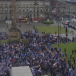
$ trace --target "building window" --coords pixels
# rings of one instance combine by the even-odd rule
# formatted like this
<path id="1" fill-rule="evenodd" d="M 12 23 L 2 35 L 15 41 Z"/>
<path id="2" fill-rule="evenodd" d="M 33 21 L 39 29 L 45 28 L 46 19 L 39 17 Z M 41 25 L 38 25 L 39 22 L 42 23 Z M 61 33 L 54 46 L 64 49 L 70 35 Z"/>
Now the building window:
<path id="1" fill-rule="evenodd" d="M 7 7 L 5 10 L 7 11 Z"/>
<path id="2" fill-rule="evenodd" d="M 32 17 L 32 14 L 30 14 L 30 17 Z"/>
<path id="3" fill-rule="evenodd" d="M 1 11 L 3 11 L 3 8 L 1 8 Z"/>
<path id="4" fill-rule="evenodd" d="M 28 3 L 27 4 L 28 6 Z"/>
<path id="5" fill-rule="evenodd" d="M 23 7 L 23 13 L 25 11 Z"/>
<path id="6" fill-rule="evenodd" d="M 21 6 L 21 2 L 19 2 L 19 6 Z"/>
<path id="7" fill-rule="evenodd" d="M 21 8 L 19 8 L 19 12 L 21 12 Z"/>
<path id="8" fill-rule="evenodd" d="M 3 6 L 3 2 L 1 2 L 1 6 Z"/>
<path id="9" fill-rule="evenodd" d="M 32 5 L 32 3 L 29 4 Z"/>
<path id="10" fill-rule="evenodd" d="M 39 8 L 37 8 L 37 12 L 39 12 Z"/>
<path id="11" fill-rule="evenodd" d="M 41 4 L 42 6 L 42 3 Z"/>
<path id="12" fill-rule="evenodd" d="M 28 12 L 28 7 L 27 10 Z"/>
<path id="13" fill-rule="evenodd" d="M 10 12 L 12 10 L 10 7 Z"/>
<path id="14" fill-rule="evenodd" d="M 49 5 L 49 3 L 45 3 L 45 5 Z"/>
<path id="15" fill-rule="evenodd" d="M 35 13 L 35 9 L 34 7 L 34 11 Z"/>
<path id="16" fill-rule="evenodd" d="M 10 1 L 10 7 L 12 5 Z"/>
<path id="17" fill-rule="evenodd" d="M 5 2 L 6 7 L 7 6 L 7 2 Z"/>
<path id="18" fill-rule="evenodd" d="M 34 16 L 35 18 L 35 13 Z"/>
<path id="19" fill-rule="evenodd" d="M 32 11 L 32 8 L 30 8 L 30 11 Z"/>
<path id="20" fill-rule="evenodd" d="M 42 13 L 42 9 L 41 7 L 41 11 Z"/>
<path id="21" fill-rule="evenodd" d="M 25 6 L 25 3 L 23 1 L 23 6 Z"/>
<path id="22" fill-rule="evenodd" d="M 3 16 L 1 16 L 1 20 L 3 20 Z"/>
<path id="23" fill-rule="evenodd" d="M 48 8 L 46 8 L 46 11 L 48 11 Z"/>

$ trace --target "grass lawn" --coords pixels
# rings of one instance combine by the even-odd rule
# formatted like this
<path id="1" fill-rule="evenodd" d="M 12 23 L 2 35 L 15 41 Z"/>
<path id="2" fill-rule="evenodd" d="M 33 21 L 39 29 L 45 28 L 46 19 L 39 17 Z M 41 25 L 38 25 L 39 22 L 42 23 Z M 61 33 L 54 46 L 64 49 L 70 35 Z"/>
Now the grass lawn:
<path id="1" fill-rule="evenodd" d="M 3 44 L 7 42 L 7 40 L 2 40 L 0 41 L 2 45 Z"/>
<path id="2" fill-rule="evenodd" d="M 19 40 L 23 43 L 28 43 L 28 40 L 26 39 L 21 39 Z M 7 40 L 1 40 L 0 43 L 3 44 L 7 42 Z"/>
<path id="3" fill-rule="evenodd" d="M 55 34 L 55 31 L 58 35 L 58 26 L 38 26 L 36 27 L 35 27 L 39 32 L 41 35 L 43 31 L 44 32 L 51 34 L 49 33 L 54 34 Z M 61 34 L 64 34 L 65 32 L 65 28 L 61 27 Z M 71 33 L 71 31 L 68 31 L 68 33 Z M 60 28 L 60 27 L 59 26 L 59 28 Z"/>
<path id="4" fill-rule="evenodd" d="M 76 48 L 76 43 L 67 43 L 63 44 L 59 44 L 59 47 L 58 46 L 58 44 L 54 44 L 55 47 L 59 48 L 57 49 L 61 48 L 61 50 L 65 55 L 64 48 L 66 48 L 66 51 L 68 55 L 67 58 L 67 63 L 69 58 L 70 60 L 70 55 L 74 56 L 73 55 L 74 55 L 75 58 L 75 62 L 76 60 L 76 53 L 74 51 L 74 54 L 73 53 L 72 55 L 72 50 L 75 50 Z M 74 65 L 73 57 L 71 60 L 71 64 L 72 62 Z M 75 65 L 75 71 L 76 71 L 76 61 L 75 63 L 74 67 Z"/>

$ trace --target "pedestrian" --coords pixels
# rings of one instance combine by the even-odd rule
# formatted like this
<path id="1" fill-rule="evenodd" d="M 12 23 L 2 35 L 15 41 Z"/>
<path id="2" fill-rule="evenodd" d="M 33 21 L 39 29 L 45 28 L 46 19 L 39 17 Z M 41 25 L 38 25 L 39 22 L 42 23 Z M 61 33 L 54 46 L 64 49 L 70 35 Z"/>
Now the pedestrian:
<path id="1" fill-rule="evenodd" d="M 64 50 L 66 54 L 66 47 Z"/>
<path id="2" fill-rule="evenodd" d="M 76 49 L 75 52 L 76 54 Z"/>
<path id="3" fill-rule="evenodd" d="M 70 55 L 70 60 L 72 57 L 72 55 Z"/>
<path id="4" fill-rule="evenodd" d="M 52 76 L 53 72 L 53 68 L 54 67 L 50 66 L 50 70 L 51 76 Z"/>
<path id="5" fill-rule="evenodd" d="M 75 57 L 74 56 L 73 54 L 73 61 Z"/>
<path id="6" fill-rule="evenodd" d="M 69 64 L 69 67 L 71 67 L 71 61 Z"/>
<path id="7" fill-rule="evenodd" d="M 75 63 L 75 57 L 74 59 L 74 65 Z"/>
<path id="8" fill-rule="evenodd" d="M 71 62 L 68 58 L 68 64 Z"/>
<path id="9" fill-rule="evenodd" d="M 67 57 L 67 52 L 65 56 Z"/>
<path id="10" fill-rule="evenodd" d="M 55 30 L 55 37 L 57 33 Z"/>

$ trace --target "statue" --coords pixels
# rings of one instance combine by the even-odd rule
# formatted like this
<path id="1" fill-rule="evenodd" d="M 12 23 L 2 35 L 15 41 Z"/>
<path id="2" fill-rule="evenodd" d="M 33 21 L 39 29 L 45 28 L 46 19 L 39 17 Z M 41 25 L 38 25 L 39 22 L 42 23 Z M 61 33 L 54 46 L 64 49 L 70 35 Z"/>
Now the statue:
<path id="1" fill-rule="evenodd" d="M 12 26 L 9 31 L 8 43 L 9 42 L 18 42 L 20 39 L 20 31 L 21 30 L 17 29 L 16 24 L 16 0 L 12 0 Z"/>

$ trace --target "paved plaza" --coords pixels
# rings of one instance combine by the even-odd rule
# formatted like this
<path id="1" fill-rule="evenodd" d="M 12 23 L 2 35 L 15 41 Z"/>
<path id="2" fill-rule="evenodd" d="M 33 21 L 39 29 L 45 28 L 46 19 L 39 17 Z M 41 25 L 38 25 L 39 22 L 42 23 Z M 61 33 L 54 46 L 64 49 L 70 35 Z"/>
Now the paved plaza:
<path id="1" fill-rule="evenodd" d="M 42 23 L 36 22 L 32 22 L 31 24 L 21 23 L 15 23 L 17 24 L 17 28 L 20 29 L 21 32 L 26 32 L 24 31 L 32 30 L 34 32 L 35 31 L 33 27 L 34 26 L 45 26 L 47 25 Z M 9 29 L 11 26 L 12 25 L 8 25 L 5 23 L 0 23 L 0 32 L 7 32 L 5 33 L 9 34 Z M 72 29 L 73 28 L 68 28 L 68 30 L 75 32 L 73 34 L 71 33 L 68 34 L 68 37 L 71 39 L 73 39 L 71 38 L 76 36 L 76 30 Z M 57 26 L 58 24 L 59 23 L 55 23 L 50 25 L 51 26 L 54 25 L 52 26 Z M 66 34 L 61 34 L 62 37 L 66 37 Z M 62 23 L 61 26 L 63 27 Z M 22 26 L 19 26 L 20 25 Z"/>

